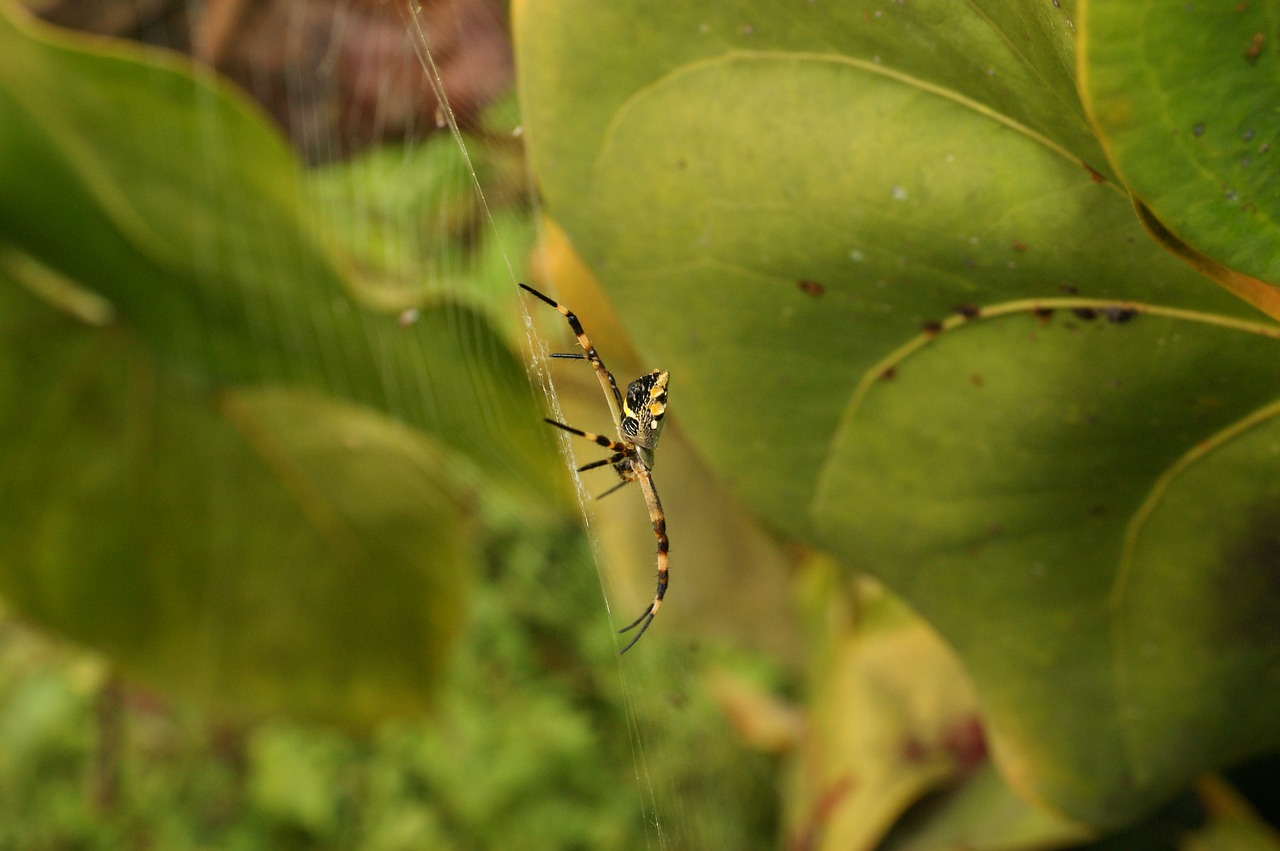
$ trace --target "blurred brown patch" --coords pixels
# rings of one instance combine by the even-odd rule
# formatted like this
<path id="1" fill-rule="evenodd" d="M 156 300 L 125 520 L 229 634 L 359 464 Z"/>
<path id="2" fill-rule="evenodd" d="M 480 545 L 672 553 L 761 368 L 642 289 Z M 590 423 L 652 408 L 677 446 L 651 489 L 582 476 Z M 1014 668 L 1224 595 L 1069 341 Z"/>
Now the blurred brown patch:
<path id="1" fill-rule="evenodd" d="M 422 59 L 429 52 L 439 76 L 439 88 L 460 127 L 473 127 L 483 108 L 508 89 L 513 79 L 513 61 L 504 6 L 494 0 L 424 0 L 416 17 L 405 2 L 385 3 L 375 0 L 312 0 L 306 4 L 281 0 L 208 0 L 198 18 L 189 19 L 187 3 L 174 0 L 44 0 L 36 9 L 46 20 L 65 27 L 144 42 L 191 54 L 240 84 L 277 120 L 303 158 L 312 164 L 343 159 L 376 142 L 422 137 L 448 126 L 448 117 Z"/>

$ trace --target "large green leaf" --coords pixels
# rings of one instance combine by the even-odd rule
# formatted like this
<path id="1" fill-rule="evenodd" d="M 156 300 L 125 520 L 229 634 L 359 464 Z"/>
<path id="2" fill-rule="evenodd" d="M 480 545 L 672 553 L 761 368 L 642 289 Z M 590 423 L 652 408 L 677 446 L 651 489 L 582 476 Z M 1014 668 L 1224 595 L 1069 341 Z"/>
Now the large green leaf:
<path id="1" fill-rule="evenodd" d="M 1179 0 L 1090 0 L 1082 5 L 1081 89 L 1112 161 L 1131 191 L 1177 239 L 1223 264 L 1274 284 L 1280 283 L 1280 258 L 1274 248 L 1280 233 L 1280 185 L 1274 178 L 1280 147 L 1280 133 L 1275 118 L 1280 29 L 1280 4 L 1272 0 L 1244 3 L 1186 3 Z"/>
<path id="2" fill-rule="evenodd" d="M 0 593 L 46 624 L 106 651 L 156 682 L 236 708 L 278 709 L 359 721 L 424 702 L 458 626 L 472 547 L 470 516 L 477 486 L 523 501 L 526 511 L 541 511 L 559 465 L 522 365 L 481 315 L 440 297 L 406 327 L 360 303 L 309 209 L 300 169 L 282 141 L 253 109 L 212 80 L 194 77 L 173 56 L 57 35 L 21 21 L 6 7 L 0 14 L 0 246 L 4 332 L 0 347 Z"/>
<path id="3" fill-rule="evenodd" d="M 642 353 L 672 372 L 672 414 L 735 492 L 771 523 L 879 575 L 921 609 L 955 645 L 977 681 L 1001 765 L 1016 788 L 1084 822 L 1107 825 L 1133 818 L 1200 771 L 1280 742 L 1272 717 L 1280 700 L 1271 672 L 1280 644 L 1235 610 L 1272 582 L 1264 529 L 1280 461 L 1267 448 L 1276 328 L 1252 323 L 1253 310 L 1199 276 L 1147 236 L 1089 132 L 1074 90 L 1072 4 L 980 3 L 684 4 L 677 8 L 545 0 L 518 6 L 517 34 L 527 139 L 550 208 L 612 296 Z"/>
<path id="4" fill-rule="evenodd" d="M 893 381 L 877 381 L 852 401 L 835 439 L 815 507 L 829 545 L 851 562 L 872 565 L 965 653 L 1007 765 L 1024 789 L 1093 821 L 1114 819 L 1118 808 L 1153 806 L 1201 769 L 1280 742 L 1280 690 L 1260 686 L 1280 664 L 1274 553 L 1280 486 L 1274 476 L 1256 474 L 1280 465 L 1280 432 L 1273 419 L 1275 337 L 1266 333 L 1179 317 L 1141 315 L 1122 325 L 1063 317 L 1044 324 L 1021 312 L 956 329 L 903 358 Z M 1230 377 L 1218 371 L 1229 357 Z"/>

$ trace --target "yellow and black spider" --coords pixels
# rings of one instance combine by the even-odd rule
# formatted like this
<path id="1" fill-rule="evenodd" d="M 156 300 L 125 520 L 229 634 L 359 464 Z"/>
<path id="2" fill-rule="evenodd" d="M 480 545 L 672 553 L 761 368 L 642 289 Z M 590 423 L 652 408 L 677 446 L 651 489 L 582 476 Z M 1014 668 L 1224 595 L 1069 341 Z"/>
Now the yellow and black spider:
<path id="1" fill-rule="evenodd" d="M 611 465 L 620 478 L 620 482 L 596 498 L 601 498 L 632 482 L 637 482 L 642 489 L 657 542 L 657 590 L 651 603 L 637 619 L 618 632 L 625 633 L 639 626 L 638 632 L 619 653 L 624 653 L 634 646 L 652 622 L 661 605 L 668 586 L 668 542 L 665 517 L 651 474 L 655 456 L 654 451 L 664 423 L 669 379 L 668 371 L 655 370 L 630 382 L 625 397 L 620 392 L 613 375 L 605 366 L 574 313 L 547 296 L 521 282 L 520 287 L 554 308 L 566 318 L 584 353 L 552 354 L 551 357 L 588 360 L 594 368 L 608 402 L 618 437 L 617 442 L 605 436 L 584 431 L 549 418 L 546 422 L 569 433 L 586 438 L 613 453 L 610 457 L 581 466 L 578 472 Z"/>

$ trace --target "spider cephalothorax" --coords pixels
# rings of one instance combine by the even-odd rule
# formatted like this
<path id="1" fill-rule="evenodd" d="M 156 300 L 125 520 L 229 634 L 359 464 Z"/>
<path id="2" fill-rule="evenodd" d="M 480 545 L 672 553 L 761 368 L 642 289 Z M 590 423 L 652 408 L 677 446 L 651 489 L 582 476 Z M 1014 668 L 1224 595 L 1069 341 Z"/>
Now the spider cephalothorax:
<path id="1" fill-rule="evenodd" d="M 628 385 L 625 398 L 620 392 L 613 375 L 608 371 L 575 315 L 564 306 L 525 284 L 520 286 L 564 315 L 583 350 L 582 354 L 556 354 L 552 357 L 588 360 L 596 372 L 609 405 L 618 437 L 617 442 L 602 435 L 583 431 L 549 418 L 547 422 L 565 431 L 588 439 L 613 453 L 610 457 L 578 467 L 578 472 L 611 465 L 621 480 L 598 498 L 600 498 L 632 482 L 639 483 L 644 494 L 654 532 L 657 539 L 657 590 L 651 603 L 636 620 L 619 631 L 624 633 L 639 626 L 639 631 L 620 652 L 624 653 L 634 645 L 649 627 L 662 603 L 668 584 L 668 544 L 665 517 L 651 474 L 655 456 L 654 451 L 663 426 L 666 411 L 669 377 L 668 371 L 656 370 L 638 378 Z"/>

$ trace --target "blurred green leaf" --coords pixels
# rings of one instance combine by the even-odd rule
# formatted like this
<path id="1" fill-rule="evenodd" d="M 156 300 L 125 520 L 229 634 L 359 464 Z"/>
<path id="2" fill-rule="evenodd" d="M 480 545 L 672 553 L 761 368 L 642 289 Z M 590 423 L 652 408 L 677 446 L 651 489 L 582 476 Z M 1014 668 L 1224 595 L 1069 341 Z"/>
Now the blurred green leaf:
<path id="1" fill-rule="evenodd" d="M 197 77 L 176 56 L 39 28 L 6 6 L 0 13 L 0 294 L 4 327 L 0 347 L 0 590 L 16 607 L 67 635 L 109 651 L 133 673 L 226 709 L 282 711 L 357 722 L 421 707 L 429 697 L 457 628 L 474 550 L 472 514 L 478 491 L 542 516 L 566 496 L 550 437 L 536 427 L 540 412 L 522 365 L 481 315 L 440 298 L 403 325 L 357 298 L 312 211 L 296 160 L 259 113 L 210 77 Z"/>
<path id="2" fill-rule="evenodd" d="M 514 306 L 511 261 L 526 254 L 533 241 L 534 226 L 530 212 L 509 195 L 527 185 L 521 150 L 509 136 L 494 128 L 487 137 L 464 136 L 462 145 L 449 134 L 435 134 L 414 145 L 371 149 L 350 160 L 307 173 L 307 190 L 328 228 L 358 270 L 353 281 L 360 299 L 392 313 L 450 302 L 463 305 L 482 315 L 512 347 L 525 339 L 526 331 Z"/>
<path id="3" fill-rule="evenodd" d="M 496 480 L 538 502 L 556 462 L 546 435 L 527 426 L 540 416 L 523 369 L 477 316 L 462 310 L 402 329 L 391 314 L 372 314 L 350 293 L 337 260 L 318 233 L 296 160 L 262 116 L 230 90 L 192 74 L 175 56 L 29 29 L 6 14 L 0 16 L 0 166 L 0 238 L 109 301 L 163 367 L 209 388 L 259 381 L 296 384 L 382 410 L 456 448 Z"/>
<path id="4" fill-rule="evenodd" d="M 1089 838 L 1089 832 L 1049 812 L 1029 806 L 1026 801 L 1012 792 L 990 763 L 984 763 L 957 788 L 946 792 L 937 800 L 928 803 L 914 818 L 908 817 L 903 829 L 891 834 L 882 847 L 886 851 L 1016 851 L 1077 846 Z"/>
<path id="5" fill-rule="evenodd" d="M 1116 825 L 1147 811 L 1203 770 L 1276 746 L 1280 692 L 1269 673 L 1280 661 L 1268 529 L 1280 494 L 1272 425 L 1277 330 L 1151 241 L 1109 171 L 1074 93 L 1072 4 L 976 3 L 686 4 L 657 16 L 645 4 L 530 1 L 516 8 L 526 136 L 551 211 L 595 271 L 647 361 L 672 370 L 674 415 L 713 469 L 765 520 L 886 579 L 951 640 L 976 680 L 1000 764 L 1015 790 L 1087 824 Z"/>
<path id="6" fill-rule="evenodd" d="M 816 679 L 813 706 L 794 770 L 798 792 L 793 798 L 791 836 L 798 847 L 877 849 L 892 825 L 919 799 L 984 761 L 984 744 L 971 685 L 955 656 L 924 621 L 875 583 L 865 583 L 858 596 L 859 623 L 833 641 Z M 821 836 L 821 845 L 808 845 Z"/>
<path id="7" fill-rule="evenodd" d="M 1207 777 L 1198 784 L 1198 791 L 1210 817 L 1205 826 L 1187 836 L 1180 845 L 1181 851 L 1280 851 L 1280 833 L 1258 816 L 1246 800 L 1234 789 L 1217 777 Z"/>
<path id="8" fill-rule="evenodd" d="M 436 446 L 424 437 L 372 412 L 287 388 L 227 389 L 215 395 L 154 367 L 149 351 L 124 329 L 88 330 L 37 304 L 18 326 L 6 328 L 8 356 L 0 384 L 0 431 L 6 463 L 0 490 L 4 534 L 0 536 L 0 589 L 26 612 L 84 642 L 108 649 L 129 668 L 210 703 L 361 720 L 422 705 L 458 622 L 469 557 L 466 499 Z"/>

